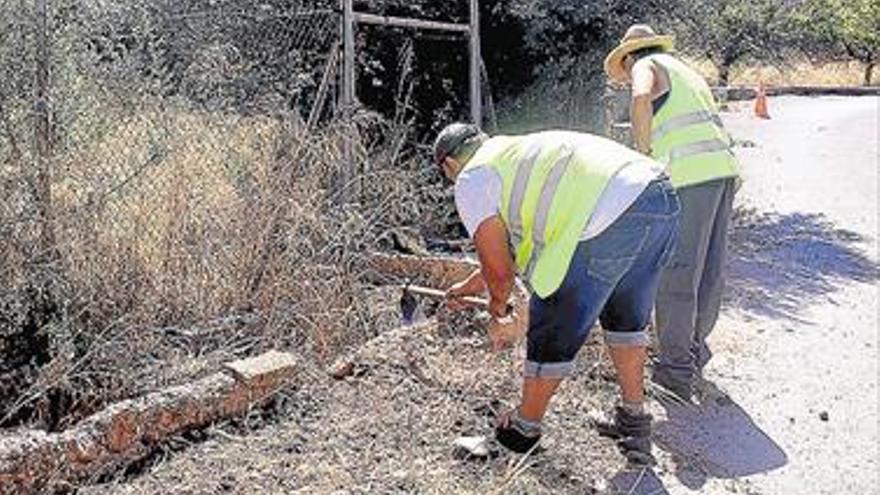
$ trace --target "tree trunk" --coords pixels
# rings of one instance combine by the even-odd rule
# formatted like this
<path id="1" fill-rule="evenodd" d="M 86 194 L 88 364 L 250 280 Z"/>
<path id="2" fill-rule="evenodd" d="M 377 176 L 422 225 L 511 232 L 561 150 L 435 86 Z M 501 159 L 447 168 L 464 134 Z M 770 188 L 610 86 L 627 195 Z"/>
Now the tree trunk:
<path id="1" fill-rule="evenodd" d="M 722 63 L 717 66 L 718 74 L 718 85 L 726 88 L 729 84 L 730 70 L 730 64 L 726 63 Z"/>
<path id="2" fill-rule="evenodd" d="M 865 69 L 863 85 L 866 86 L 871 86 L 873 77 L 873 71 L 876 65 L 876 62 L 869 62 L 865 64 Z"/>

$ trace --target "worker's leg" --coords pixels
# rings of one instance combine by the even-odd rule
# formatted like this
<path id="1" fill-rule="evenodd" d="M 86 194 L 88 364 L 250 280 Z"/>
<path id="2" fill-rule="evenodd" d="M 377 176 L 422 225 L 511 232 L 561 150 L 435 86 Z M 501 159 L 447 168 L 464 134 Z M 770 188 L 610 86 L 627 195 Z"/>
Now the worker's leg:
<path id="1" fill-rule="evenodd" d="M 547 409 L 550 400 L 561 382 L 561 378 L 544 378 L 526 377 L 523 382 L 522 401 L 519 411 L 522 417 L 527 420 L 535 422 L 541 422 Z"/>
<path id="2" fill-rule="evenodd" d="M 649 255 L 635 264 L 615 289 L 600 316 L 609 352 L 616 371 L 623 404 L 635 405 L 644 402 L 644 368 L 649 340 L 646 329 L 654 302 L 664 259 L 673 246 L 675 231 L 674 222 L 668 220 L 667 225 L 656 225 L 651 234 L 651 242 L 646 243 L 645 250 Z"/>
<path id="3" fill-rule="evenodd" d="M 644 368 L 646 357 L 646 345 L 632 345 L 616 346 L 612 345 L 608 348 L 617 376 L 617 380 L 621 390 L 621 397 L 624 403 L 642 403 L 644 399 Z"/>
<path id="4" fill-rule="evenodd" d="M 643 373 L 646 356 L 646 348 L 649 340 L 646 329 L 654 303 L 662 269 L 670 258 L 675 242 L 677 217 L 679 206 L 671 186 L 667 181 L 659 184 L 653 184 L 646 193 L 650 198 L 636 204 L 621 221 L 619 228 L 642 225 L 647 227 L 647 233 L 640 251 L 630 267 L 615 287 L 600 315 L 600 320 L 605 331 L 605 339 L 616 370 L 621 391 L 621 405 L 617 408 L 614 427 L 623 452 L 631 462 L 652 463 L 650 435 L 651 416 L 643 410 L 644 388 Z"/>
<path id="5" fill-rule="evenodd" d="M 698 303 L 698 290 L 703 273 L 714 220 L 724 189 L 722 181 L 713 181 L 708 183 L 685 187 L 678 190 L 681 206 L 678 231 L 678 241 L 671 261 L 662 273 L 656 299 L 656 323 L 660 350 L 653 376 L 653 380 L 685 398 L 689 398 L 696 365 L 693 352 Z"/>
<path id="6" fill-rule="evenodd" d="M 613 225 L 612 229 L 623 231 L 643 231 L 644 235 L 628 269 L 618 281 L 602 311 L 600 317 L 609 351 L 618 373 L 622 397 L 625 402 L 641 402 L 643 398 L 643 373 L 646 354 L 645 350 L 649 340 L 646 329 L 655 300 L 662 269 L 668 263 L 676 242 L 677 220 L 680 208 L 677 196 L 668 181 L 660 181 L 651 184 L 636 203 Z M 597 270 L 602 261 L 600 257 L 592 257 L 590 266 Z"/>
<path id="7" fill-rule="evenodd" d="M 725 281 L 725 267 L 727 258 L 728 238 L 728 229 L 732 212 L 735 189 L 735 179 L 726 179 L 724 183 L 722 194 L 712 227 L 704 268 L 698 291 L 698 305 L 695 328 L 695 335 L 692 351 L 695 357 L 696 372 L 700 376 L 703 369 L 710 360 L 712 355 L 706 341 L 717 321 L 720 311 Z"/>
<path id="8" fill-rule="evenodd" d="M 570 264 L 568 272 L 559 289 L 544 299 L 533 294 L 530 302 L 529 325 L 527 336 L 527 359 L 525 363 L 521 403 L 515 411 L 499 418 L 496 436 L 500 443 L 517 452 L 524 452 L 533 446 L 540 436 L 540 425 L 552 398 L 562 380 L 572 372 L 576 355 L 588 336 L 589 332 L 619 275 L 610 281 L 592 276 L 586 266 L 591 247 L 591 241 L 584 241 L 579 244 Z"/>
<path id="9" fill-rule="evenodd" d="M 562 379 L 573 372 L 575 357 L 585 341 L 604 303 L 610 294 L 614 283 L 591 275 L 585 266 L 589 255 L 591 242 L 586 240 L 580 244 L 573 256 L 568 272 L 559 289 L 545 299 L 533 294 L 530 302 L 529 325 L 527 336 L 527 358 L 524 371 L 523 398 L 520 412 L 528 421 L 538 421 L 542 419 L 552 397 Z"/>

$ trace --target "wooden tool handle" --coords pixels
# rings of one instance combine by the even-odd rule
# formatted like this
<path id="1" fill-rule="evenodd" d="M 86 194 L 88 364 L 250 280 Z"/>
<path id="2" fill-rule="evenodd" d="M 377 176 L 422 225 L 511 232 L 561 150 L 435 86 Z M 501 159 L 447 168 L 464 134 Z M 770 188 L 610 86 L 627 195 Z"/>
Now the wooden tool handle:
<path id="1" fill-rule="evenodd" d="M 405 288 L 410 292 L 417 295 L 438 299 L 445 299 L 445 292 L 440 290 L 421 286 L 409 285 Z M 489 303 L 486 299 L 477 297 L 468 296 L 464 296 L 457 299 L 463 302 L 484 308 L 488 308 Z"/>

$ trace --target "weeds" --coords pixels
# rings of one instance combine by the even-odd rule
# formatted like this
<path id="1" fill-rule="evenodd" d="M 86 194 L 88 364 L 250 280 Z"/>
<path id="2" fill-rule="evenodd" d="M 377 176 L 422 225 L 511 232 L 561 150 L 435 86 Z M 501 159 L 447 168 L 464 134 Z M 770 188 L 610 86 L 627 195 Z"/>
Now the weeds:
<path id="1" fill-rule="evenodd" d="M 54 277 L 53 308 L 31 332 L 29 344 L 18 337 L 33 312 L 27 290 L 26 251 L 28 231 L 26 222 L 0 241 L 0 249 L 10 254 L 0 259 L 0 271 L 14 283 L 2 285 L 5 355 L 36 355 L 34 347 L 49 346 L 43 362 L 4 362 L 2 424 L 35 422 L 51 429 L 61 428 L 105 403 L 212 370 L 222 360 L 277 346 L 327 359 L 346 346 L 375 334 L 387 309 L 365 297 L 373 289 L 361 278 L 363 253 L 389 243 L 398 225 L 431 237 L 430 226 L 442 226 L 450 208 L 433 170 L 425 168 L 418 150 L 403 147 L 407 130 L 364 113 L 351 129 L 336 123 L 310 131 L 293 116 L 239 116 L 170 110 L 146 104 L 126 113 L 115 109 L 106 118 L 123 124 L 100 129 L 58 159 L 56 166 L 69 172 L 53 188 L 59 256 L 55 265 L 43 268 Z M 356 184 L 341 184 L 343 133 L 356 133 Z"/>

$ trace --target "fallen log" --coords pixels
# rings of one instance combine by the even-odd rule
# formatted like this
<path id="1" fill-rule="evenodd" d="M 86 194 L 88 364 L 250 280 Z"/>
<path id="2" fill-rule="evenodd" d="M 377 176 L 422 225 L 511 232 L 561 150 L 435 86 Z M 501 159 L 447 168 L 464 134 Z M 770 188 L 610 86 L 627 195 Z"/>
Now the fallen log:
<path id="1" fill-rule="evenodd" d="M 172 387 L 137 398 L 115 403 L 64 432 L 54 433 L 25 429 L 0 436 L 0 495 L 13 495 L 37 493 L 52 487 L 68 485 L 115 470 L 144 458 L 158 445 L 175 435 L 225 419 L 240 416 L 252 408 L 265 405 L 295 372 L 295 358 L 290 354 L 272 351 L 260 356 L 227 364 L 224 370 L 189 384 Z"/>
<path id="2" fill-rule="evenodd" d="M 378 253 L 373 253 L 367 257 L 367 267 L 370 273 L 370 278 L 379 279 L 379 283 L 388 283 L 390 278 L 396 283 L 411 282 L 436 288 L 443 289 L 466 277 L 480 266 L 476 261 L 464 258 L 442 257 L 432 257 Z"/>

